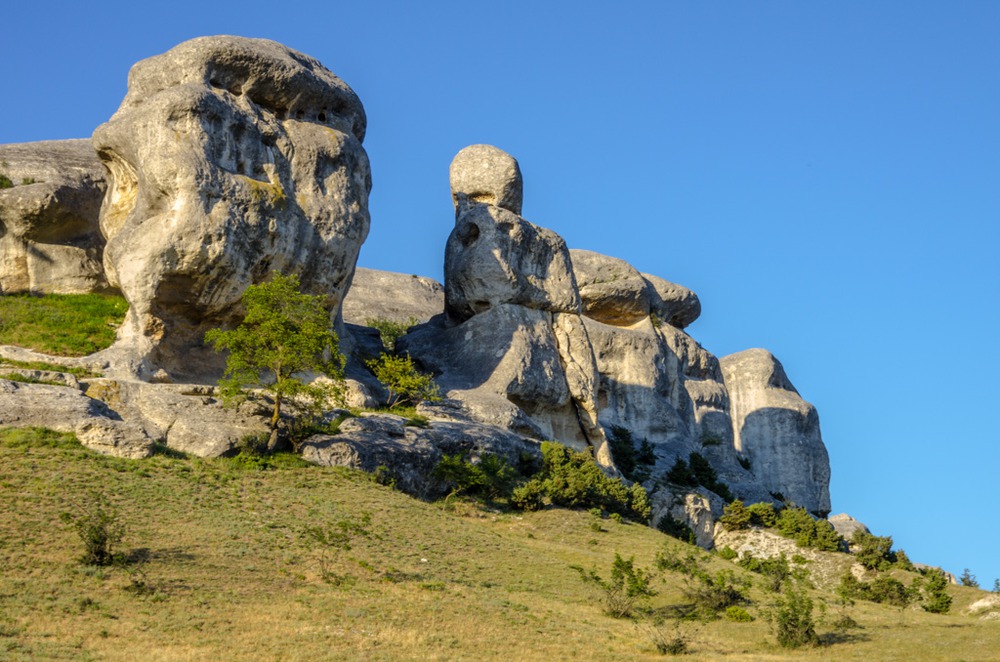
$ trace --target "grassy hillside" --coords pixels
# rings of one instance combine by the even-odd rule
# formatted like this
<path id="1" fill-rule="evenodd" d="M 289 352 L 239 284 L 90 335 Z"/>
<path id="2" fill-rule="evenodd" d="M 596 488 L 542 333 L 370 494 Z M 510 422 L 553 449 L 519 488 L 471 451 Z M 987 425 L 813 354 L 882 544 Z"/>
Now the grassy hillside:
<path id="1" fill-rule="evenodd" d="M 524 514 L 494 513 L 463 502 L 452 508 L 417 501 L 354 472 L 309 466 L 292 457 L 280 458 L 268 469 L 237 459 L 203 460 L 162 455 L 137 461 L 100 457 L 80 447 L 70 435 L 5 429 L 0 440 L 0 659 L 202 660 L 433 659 L 653 659 L 655 629 L 648 618 L 639 623 L 604 615 L 599 592 L 582 582 L 574 564 L 607 576 L 616 551 L 649 569 L 657 552 L 665 549 L 685 553 L 694 549 L 644 526 L 598 519 L 588 513 L 556 509 Z M 830 605 L 819 632 L 827 645 L 790 651 L 780 648 L 761 613 L 774 598 L 755 575 L 751 622 L 683 622 L 680 629 L 692 652 L 683 659 L 773 659 L 786 656 L 811 659 L 988 660 L 1000 651 L 1000 621 L 982 621 L 963 614 L 964 607 L 984 593 L 952 586 L 955 602 L 950 615 L 937 615 L 858 602 L 848 613 L 863 627 L 837 633 L 829 625 L 842 614 L 831 591 L 815 589 L 812 598 Z M 82 544 L 69 520 L 89 511 L 96 494 L 110 501 L 127 530 L 122 548 L 128 562 L 105 569 L 80 564 Z M 664 571 L 655 581 L 651 608 L 667 616 L 685 605 L 682 575 Z M 707 569 L 740 569 L 714 555 L 704 554 Z M 350 538 L 350 550 L 338 550 L 343 538 Z"/>
<path id="2" fill-rule="evenodd" d="M 123 320 L 129 306 L 123 297 L 110 294 L 85 294 L 67 295 L 51 294 L 43 296 L 24 294 L 0 295 L 0 344 L 16 345 L 49 354 L 63 356 L 83 356 L 108 347 L 114 342 L 117 329 Z"/>

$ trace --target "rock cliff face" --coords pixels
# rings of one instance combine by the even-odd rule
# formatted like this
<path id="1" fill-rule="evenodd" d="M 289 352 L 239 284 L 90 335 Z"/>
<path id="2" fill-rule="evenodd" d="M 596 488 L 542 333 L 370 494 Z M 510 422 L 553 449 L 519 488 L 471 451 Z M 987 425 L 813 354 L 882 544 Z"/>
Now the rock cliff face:
<path id="1" fill-rule="evenodd" d="M 205 37 L 185 42 L 166 53 L 137 63 L 129 74 L 129 92 L 113 117 L 93 133 L 94 148 L 110 173 L 108 190 L 100 215 L 100 228 L 107 240 L 103 261 L 109 282 L 122 291 L 131 306 L 115 349 L 132 374 L 194 379 L 219 368 L 216 354 L 201 345 L 206 329 L 230 324 L 240 315 L 239 298 L 248 285 L 264 280 L 272 271 L 298 275 L 306 291 L 324 295 L 333 311 L 339 310 L 369 225 L 367 201 L 371 184 L 368 160 L 361 143 L 365 133 L 365 114 L 359 99 L 347 85 L 315 60 L 271 41 L 228 37 Z"/>
<path id="2" fill-rule="evenodd" d="M 0 145 L 0 173 L 14 185 L 9 188 L 0 188 L 0 293 L 83 293 L 105 290 L 108 286 L 101 263 L 104 241 L 98 226 L 98 215 L 105 189 L 105 172 L 89 140 L 66 140 L 20 144 Z"/>
<path id="3" fill-rule="evenodd" d="M 474 145 L 459 152 L 449 168 L 456 223 L 444 249 L 445 282 L 354 267 L 368 228 L 369 165 L 362 144 L 366 114 L 353 91 L 319 62 L 271 41 L 214 36 L 193 40 L 133 66 L 127 96 L 114 116 L 94 132 L 93 140 L 0 146 L 0 171 L 16 186 L 0 190 L 0 292 L 80 292 L 119 288 L 131 305 L 115 346 L 96 355 L 75 359 L 42 357 L 21 348 L 0 347 L 0 357 L 97 368 L 106 376 L 79 380 L 59 372 L 22 376 L 61 385 L 23 384 L 2 378 L 23 369 L 0 366 L 0 425 L 42 425 L 72 431 L 98 451 L 137 458 L 151 453 L 155 442 L 206 457 L 232 453 L 241 438 L 267 429 L 256 406 L 225 410 L 205 383 L 217 377 L 222 359 L 202 344 L 204 331 L 238 321 L 242 291 L 275 271 L 299 276 L 305 290 L 323 296 L 351 359 L 347 374 L 354 405 L 376 404 L 383 392 L 363 362 L 383 350 L 377 331 L 362 326 L 370 319 L 420 322 L 396 344 L 435 376 L 447 399 L 420 411 L 431 420 L 428 429 L 409 428 L 401 418 L 381 413 L 344 423 L 341 435 L 311 437 L 301 448 L 311 461 L 372 469 L 389 464 L 398 483 L 414 495 L 433 496 L 441 489 L 430 472 L 443 453 L 497 453 L 515 461 L 549 438 L 591 452 L 609 472 L 617 471 L 609 439 L 650 443 L 656 458 L 645 485 L 653 493 L 654 521 L 669 516 L 691 525 L 701 545 L 709 546 L 724 500 L 705 486 L 667 484 L 663 477 L 681 460 L 707 462 L 730 491 L 747 501 L 769 500 L 777 494 L 822 516 L 829 512 L 829 462 L 815 408 L 803 401 L 772 354 L 752 349 L 718 360 L 685 331 L 700 315 L 701 303 L 695 292 L 612 257 L 567 247 L 561 236 L 522 217 L 522 173 L 514 157 L 491 145 Z"/>

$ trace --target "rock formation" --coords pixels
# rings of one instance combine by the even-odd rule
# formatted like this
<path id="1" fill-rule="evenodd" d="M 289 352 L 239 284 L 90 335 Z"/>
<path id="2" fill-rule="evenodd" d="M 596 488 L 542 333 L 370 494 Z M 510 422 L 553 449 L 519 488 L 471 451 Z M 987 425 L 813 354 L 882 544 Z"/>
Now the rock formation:
<path id="1" fill-rule="evenodd" d="M 365 325 L 370 319 L 381 319 L 405 324 L 413 319 L 420 323 L 426 322 L 432 317 L 444 312 L 444 292 L 442 286 L 430 278 L 358 267 L 355 271 L 348 293 L 343 301 L 342 316 L 346 324 Z"/>
<path id="2" fill-rule="evenodd" d="M 814 407 L 803 400 L 788 379 L 781 364 L 767 350 L 751 349 L 722 358 L 721 365 L 731 399 L 735 448 L 750 460 L 757 484 L 771 492 L 780 493 L 788 500 L 824 518 L 831 511 L 828 487 L 830 478 L 829 459 L 820 434 L 818 415 Z"/>
<path id="3" fill-rule="evenodd" d="M 568 249 L 560 236 L 517 215 L 521 207 L 521 174 L 515 159 L 493 146 L 475 145 L 461 150 L 451 165 L 451 184 L 457 219 L 445 249 L 445 315 L 438 316 L 400 340 L 404 350 L 433 371 L 448 396 L 461 401 L 478 421 L 503 427 L 540 439 L 557 439 L 577 448 L 592 447 L 598 460 L 609 466 L 613 465 L 596 413 L 597 371 L 590 342 L 580 316 L 580 302 Z"/>
<path id="4" fill-rule="evenodd" d="M 166 378 L 197 378 L 219 367 L 215 352 L 201 346 L 205 330 L 230 324 L 240 316 L 239 298 L 248 285 L 264 280 L 272 271 L 298 275 L 306 291 L 324 295 L 331 309 L 338 310 L 369 227 L 367 200 L 371 184 L 368 160 L 361 143 L 365 133 L 365 114 L 360 101 L 349 87 L 317 61 L 272 41 L 231 37 L 208 37 L 190 40 L 161 55 L 138 62 L 130 71 L 128 92 L 117 112 L 94 132 L 93 144 L 111 176 L 100 216 L 100 228 L 107 240 L 103 261 L 109 282 L 121 290 L 131 306 L 114 351 L 133 374 Z"/>
<path id="5" fill-rule="evenodd" d="M 98 216 L 105 189 L 105 171 L 88 140 L 65 140 L 20 144 L 0 145 L 0 174 L 8 179 L 13 186 L 0 189 L 0 293 L 84 293 L 104 290 L 108 287 L 101 264 L 104 241 L 98 226 Z"/>

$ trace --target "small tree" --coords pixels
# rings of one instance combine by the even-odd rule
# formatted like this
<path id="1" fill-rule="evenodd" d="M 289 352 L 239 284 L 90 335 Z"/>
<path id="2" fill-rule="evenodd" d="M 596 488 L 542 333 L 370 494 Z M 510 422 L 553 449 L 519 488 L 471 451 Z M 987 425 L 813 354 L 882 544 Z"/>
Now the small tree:
<path id="1" fill-rule="evenodd" d="M 246 316 L 237 328 L 230 330 L 214 329 L 205 334 L 206 342 L 214 344 L 217 351 L 229 350 L 224 376 L 219 383 L 223 396 L 228 398 L 246 394 L 248 388 L 258 388 L 271 395 L 274 403 L 269 423 L 272 434 L 267 448 L 272 451 L 277 443 L 277 432 L 284 403 L 302 397 L 316 409 L 321 409 L 327 399 L 341 397 L 336 387 L 304 383 L 298 375 L 307 372 L 321 373 L 332 379 L 335 385 L 342 383 L 344 359 L 338 348 L 338 338 L 331 328 L 329 311 L 323 306 L 323 297 L 301 293 L 298 277 L 275 273 L 270 281 L 248 287 L 241 300 L 246 310 Z"/>
<path id="2" fill-rule="evenodd" d="M 947 586 L 948 582 L 947 578 L 942 570 L 938 568 L 930 568 L 925 573 L 926 580 L 923 587 L 924 591 L 924 598 L 923 610 L 933 613 L 947 613 L 950 609 L 952 601 L 952 597 L 947 593 Z"/>
<path id="3" fill-rule="evenodd" d="M 851 541 L 851 548 L 858 563 L 870 570 L 877 571 L 889 568 L 893 560 L 894 556 L 891 551 L 893 541 L 891 537 L 876 536 L 858 528 L 853 534 Z"/>
<path id="4" fill-rule="evenodd" d="M 970 569 L 966 567 L 959 579 L 962 586 L 970 587 L 975 588 L 980 588 L 980 585 L 975 575 L 971 574 Z"/>
<path id="5" fill-rule="evenodd" d="M 409 355 L 397 355 L 382 353 L 379 358 L 368 361 L 367 364 L 375 376 L 389 391 L 388 405 L 390 409 L 406 404 L 415 405 L 424 401 L 434 402 L 440 400 L 440 392 L 431 375 L 418 371 Z"/>
<path id="6" fill-rule="evenodd" d="M 606 580 L 600 577 L 594 569 L 587 571 L 578 566 L 570 566 L 579 572 L 582 580 L 599 588 L 604 594 L 606 614 L 616 618 L 623 618 L 631 616 L 633 610 L 638 604 L 657 594 L 650 585 L 653 575 L 648 571 L 634 566 L 634 558 L 624 559 L 616 552 L 612 567 L 610 580 Z"/>

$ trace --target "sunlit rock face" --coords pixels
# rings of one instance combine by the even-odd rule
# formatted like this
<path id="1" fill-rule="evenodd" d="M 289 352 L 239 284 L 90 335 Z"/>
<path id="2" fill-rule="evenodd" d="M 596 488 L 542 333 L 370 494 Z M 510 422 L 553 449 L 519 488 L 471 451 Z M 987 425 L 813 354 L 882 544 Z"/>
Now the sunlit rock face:
<path id="1" fill-rule="evenodd" d="M 830 470 L 829 457 L 821 436 L 817 411 L 811 404 L 803 400 L 789 380 L 780 362 L 765 349 L 750 349 L 721 358 L 720 363 L 730 396 L 735 446 L 739 452 L 750 460 L 757 485 L 773 493 L 779 493 L 786 499 L 818 515 L 826 516 L 831 509 L 829 492 Z"/>
<path id="2" fill-rule="evenodd" d="M 316 60 L 269 40 L 221 36 L 194 39 L 134 65 L 129 75 L 128 92 L 118 111 L 94 132 L 93 144 L 111 177 L 100 215 L 100 228 L 107 241 L 103 261 L 109 282 L 122 290 L 131 307 L 114 349 L 126 371 L 143 377 L 186 378 L 209 375 L 218 369 L 218 357 L 202 345 L 205 330 L 233 323 L 239 314 L 239 298 L 248 285 L 264 280 L 272 272 L 298 275 L 306 292 L 323 295 L 336 315 L 369 228 L 368 197 L 371 186 L 369 162 L 362 146 L 366 120 L 360 100 L 348 86 Z"/>
<path id="3" fill-rule="evenodd" d="M 98 218 L 105 187 L 105 171 L 88 140 L 60 140 L 0 145 L 0 173 L 10 181 L 10 188 L 0 188 L 0 293 L 72 294 L 102 291 L 108 287 L 102 268 L 102 253 L 104 242 L 98 227 Z"/>

